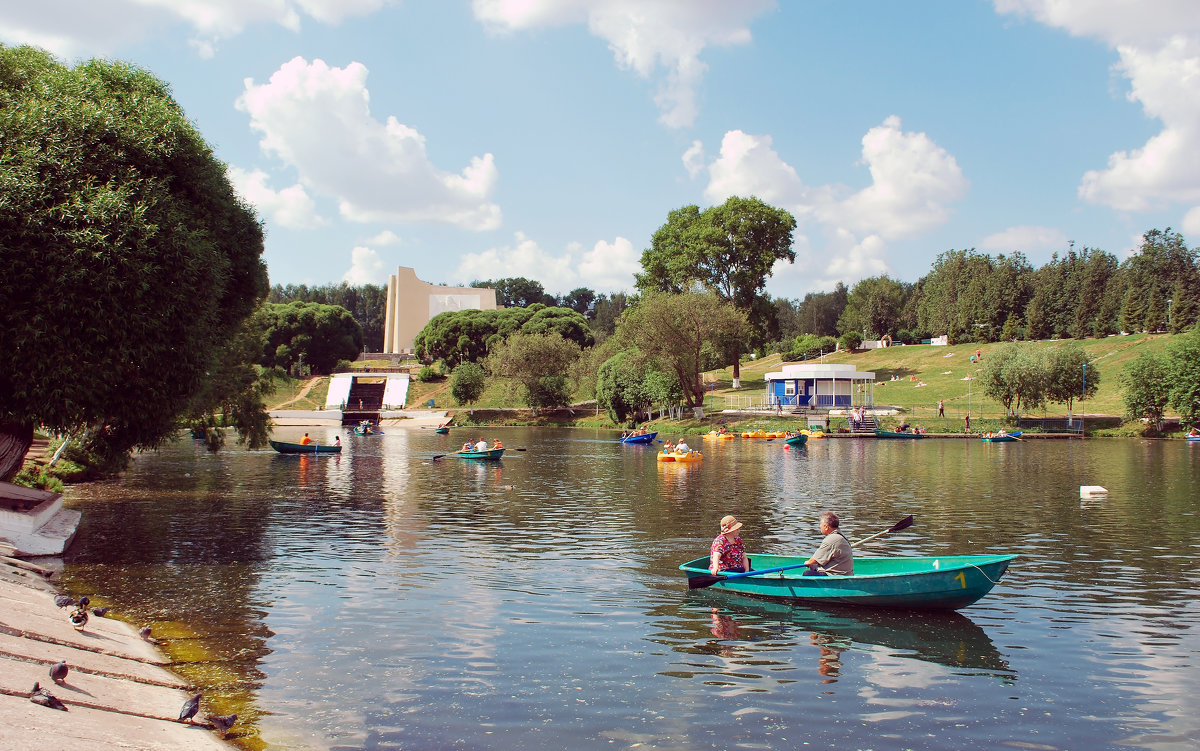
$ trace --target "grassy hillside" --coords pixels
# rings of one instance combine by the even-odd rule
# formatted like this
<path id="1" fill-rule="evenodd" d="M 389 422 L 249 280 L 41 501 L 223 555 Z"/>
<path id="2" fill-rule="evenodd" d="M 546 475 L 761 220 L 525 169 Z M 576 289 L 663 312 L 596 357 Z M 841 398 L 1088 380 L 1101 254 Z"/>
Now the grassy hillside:
<path id="1" fill-rule="evenodd" d="M 859 371 L 875 372 L 875 405 L 896 407 L 931 430 L 960 430 L 969 404 L 973 428 L 984 429 L 999 425 L 1004 417 L 1002 406 L 981 394 L 977 381 L 962 380 L 967 376 L 977 377 L 983 364 L 970 362 L 970 356 L 979 350 L 984 360 L 1002 344 L 974 344 L 945 347 L 903 346 L 826 356 L 826 363 L 853 363 Z M 1074 405 L 1075 414 L 1085 411 L 1088 416 L 1123 416 L 1122 372 L 1140 353 L 1163 351 L 1173 339 L 1172 335 L 1130 335 L 1078 341 L 1093 359 L 1088 371 L 1090 380 L 1099 371 L 1100 389 L 1093 399 Z M 710 415 L 726 408 L 726 396 L 748 396 L 761 401 L 765 394 L 764 374 L 781 369 L 782 360 L 778 354 L 744 363 L 741 368 L 741 389 L 732 389 L 732 367 L 704 374 L 713 387 L 705 403 Z M 493 380 L 478 403 L 471 405 L 480 420 L 506 420 L 501 414 L 486 415 L 487 411 L 522 407 L 505 380 Z M 448 377 L 425 383 L 412 380 L 408 401 L 415 409 L 433 398 L 438 409 L 463 410 L 451 397 Z M 298 409 L 320 409 L 329 383 L 327 378 L 314 385 L 305 398 L 298 399 L 285 408 Z M 556 415 L 552 422 L 607 423 L 591 409 Z M 297 396 L 303 389 L 302 381 L 275 394 L 270 409 Z M 1066 417 L 1065 404 L 1050 404 L 1045 411 L 1026 413 L 1025 417 Z M 774 427 L 777 418 L 763 417 L 737 423 L 749 427 Z M 945 402 L 945 419 L 936 419 L 937 400 Z M 1057 340 L 1032 343 L 1035 347 L 1057 346 Z"/>
<path id="2" fill-rule="evenodd" d="M 962 380 L 967 376 L 976 377 L 983 364 L 970 362 L 970 356 L 979 350 L 984 360 L 1003 344 L 972 344 L 945 347 L 921 346 L 901 346 L 828 356 L 825 362 L 854 364 L 859 371 L 875 372 L 875 404 L 900 407 L 919 419 L 935 415 L 938 399 L 944 400 L 947 418 L 952 415 L 961 421 L 970 400 L 972 417 L 1002 418 L 1004 409 L 998 404 L 982 395 L 977 382 Z M 1129 335 L 1077 341 L 1093 360 L 1088 369 L 1090 379 L 1099 370 L 1101 388 L 1093 399 L 1075 405 L 1076 414 L 1082 409 L 1091 414 L 1122 416 L 1125 410 L 1122 400 L 1121 375 L 1130 362 L 1143 352 L 1164 350 L 1172 339 L 1172 335 Z M 732 390 L 732 367 L 716 371 L 715 406 L 722 406 L 726 394 L 762 394 L 765 390 L 764 373 L 780 370 L 782 363 L 777 355 L 742 365 L 740 390 Z M 1065 404 L 1050 404 L 1045 412 L 1029 416 L 1066 417 Z M 1058 340 L 1031 343 L 1036 347 L 1057 346 Z"/>

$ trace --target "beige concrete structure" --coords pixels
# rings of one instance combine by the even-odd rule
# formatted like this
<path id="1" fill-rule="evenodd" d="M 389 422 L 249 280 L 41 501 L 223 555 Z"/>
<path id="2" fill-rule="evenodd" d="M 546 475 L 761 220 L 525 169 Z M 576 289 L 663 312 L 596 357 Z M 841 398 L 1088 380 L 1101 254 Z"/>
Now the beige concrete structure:
<path id="1" fill-rule="evenodd" d="M 444 312 L 474 309 L 483 310 L 497 310 L 495 290 L 487 288 L 437 286 L 419 280 L 413 268 L 399 267 L 396 274 L 389 276 L 386 303 L 384 353 L 401 353 L 413 351 L 415 337 L 434 316 Z"/>
<path id="2" fill-rule="evenodd" d="M 9 751 L 42 751 L 46 749 L 136 749 L 170 751 L 181 749 L 228 751 L 231 747 L 202 718 L 209 708 L 202 702 L 196 725 L 175 721 L 189 693 L 187 684 L 166 669 L 166 660 L 156 647 L 139 638 L 131 625 L 111 618 L 91 617 L 83 630 L 77 631 L 68 623 L 67 611 L 53 605 L 54 589 L 40 574 L 0 560 L 0 747 Z M 66 713 L 35 704 L 29 698 L 35 681 L 67 705 Z M 63 684 L 54 683 L 48 675 L 49 667 L 62 659 L 70 670 Z"/>

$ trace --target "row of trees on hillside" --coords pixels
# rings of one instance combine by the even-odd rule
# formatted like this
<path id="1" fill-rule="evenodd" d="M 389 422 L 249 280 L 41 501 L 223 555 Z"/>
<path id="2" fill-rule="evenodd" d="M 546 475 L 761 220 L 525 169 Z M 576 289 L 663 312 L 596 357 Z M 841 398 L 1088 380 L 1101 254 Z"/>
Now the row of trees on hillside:
<path id="1" fill-rule="evenodd" d="M 1049 402 L 1065 404 L 1070 415 L 1074 401 L 1093 397 L 1100 386 L 1101 376 L 1099 368 L 1089 362 L 1087 354 L 1077 343 L 1069 342 L 1049 348 L 1036 348 L 1028 344 L 1010 343 L 989 354 L 980 374 L 984 394 L 1002 404 L 1008 414 L 1013 416 L 1042 407 Z"/>

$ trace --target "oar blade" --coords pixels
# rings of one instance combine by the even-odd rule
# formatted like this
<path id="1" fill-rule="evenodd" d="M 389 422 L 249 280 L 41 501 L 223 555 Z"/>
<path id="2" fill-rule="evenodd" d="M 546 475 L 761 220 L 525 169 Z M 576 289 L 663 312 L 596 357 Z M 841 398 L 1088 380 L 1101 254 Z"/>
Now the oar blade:
<path id="1" fill-rule="evenodd" d="M 688 577 L 688 583 L 689 589 L 696 589 L 708 587 L 727 578 L 722 575 L 701 574 Z"/>
<path id="2" fill-rule="evenodd" d="M 915 520 L 913 515 L 909 515 L 892 526 L 888 531 L 890 533 L 897 532 L 912 526 Z"/>

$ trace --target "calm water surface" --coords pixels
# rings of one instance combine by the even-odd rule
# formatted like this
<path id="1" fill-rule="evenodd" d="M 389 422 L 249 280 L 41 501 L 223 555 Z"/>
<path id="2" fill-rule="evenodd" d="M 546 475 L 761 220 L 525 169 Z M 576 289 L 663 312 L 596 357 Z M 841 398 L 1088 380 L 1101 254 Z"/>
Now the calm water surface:
<path id="1" fill-rule="evenodd" d="M 341 457 L 300 457 L 233 449 L 213 456 L 188 439 L 137 459 L 121 480 L 70 488 L 68 502 L 85 512 L 79 538 L 67 557 L 66 586 L 110 605 L 135 624 L 151 623 L 185 675 L 206 686 L 206 711 L 236 711 L 249 722 L 234 732 L 247 747 L 337 749 L 750 749 L 831 748 L 1196 749 L 1200 744 L 1200 500 L 1200 445 L 1129 440 L 1036 440 L 996 445 L 964 440 L 891 441 L 831 439 L 788 451 L 780 441 L 704 441 L 705 460 L 697 465 L 658 464 L 650 449 L 619 445 L 611 432 L 540 429 L 488 429 L 510 448 L 499 464 L 431 456 L 451 451 L 475 433 L 392 428 L 379 437 L 345 436 Z M 688 591 L 677 564 L 705 553 L 724 513 L 739 516 L 750 552 L 808 554 L 820 540 L 815 518 L 824 509 L 838 510 L 850 539 L 861 539 L 915 513 L 916 525 L 859 549 L 874 554 L 1018 553 L 1004 581 L 974 607 L 941 615 L 785 607 L 707 590 Z M 1105 485 L 1107 499 L 1079 499 L 1079 485 Z M 303 428 L 281 428 L 275 437 L 297 440 Z"/>

